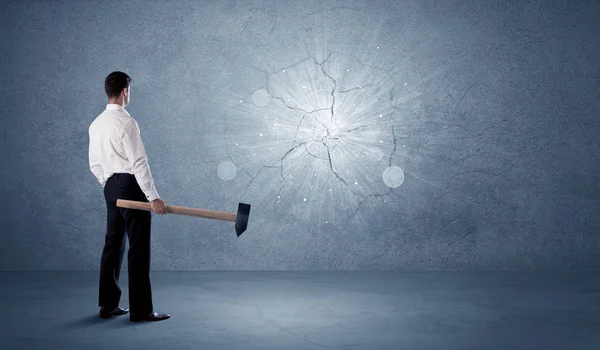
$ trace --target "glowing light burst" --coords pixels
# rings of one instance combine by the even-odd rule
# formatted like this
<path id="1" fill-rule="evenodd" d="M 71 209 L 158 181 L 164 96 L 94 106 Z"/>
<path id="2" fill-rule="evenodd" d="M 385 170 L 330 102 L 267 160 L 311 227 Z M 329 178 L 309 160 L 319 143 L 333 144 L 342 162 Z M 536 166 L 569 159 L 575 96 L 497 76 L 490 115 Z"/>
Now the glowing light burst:
<path id="1" fill-rule="evenodd" d="M 254 91 L 228 112 L 224 120 L 226 145 L 230 159 L 249 180 L 239 182 L 247 185 L 244 194 L 253 198 L 255 204 L 283 214 L 293 213 L 295 217 L 307 218 L 321 226 L 334 224 L 343 216 L 355 215 L 361 204 L 367 199 L 385 195 L 402 184 L 405 176 L 398 164 L 392 164 L 392 155 L 401 145 L 397 145 L 400 129 L 394 125 L 394 115 L 397 111 L 390 96 L 395 85 L 385 72 L 364 64 L 354 57 L 333 51 L 322 62 L 310 57 L 274 72 L 266 72 L 265 84 Z M 390 202 L 381 197 L 381 204 Z"/>

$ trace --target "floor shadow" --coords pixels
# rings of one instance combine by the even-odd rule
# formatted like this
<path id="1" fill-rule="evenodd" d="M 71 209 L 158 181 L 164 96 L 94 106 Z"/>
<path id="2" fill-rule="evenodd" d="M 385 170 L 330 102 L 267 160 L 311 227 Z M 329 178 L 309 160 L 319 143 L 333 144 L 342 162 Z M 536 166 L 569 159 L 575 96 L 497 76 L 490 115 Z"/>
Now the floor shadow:
<path id="1" fill-rule="evenodd" d="M 78 329 L 96 326 L 101 325 L 105 325 L 117 322 L 121 327 L 123 324 L 123 320 L 129 321 L 128 315 L 118 316 L 114 316 L 108 319 L 103 319 L 98 316 L 98 314 L 95 314 L 71 320 L 65 323 L 60 324 L 57 328 L 68 329 Z"/>
<path id="2" fill-rule="evenodd" d="M 108 319 L 101 319 L 98 314 L 77 318 L 58 325 L 57 328 L 62 329 L 82 329 L 90 327 L 101 326 L 105 326 L 111 328 L 117 328 L 137 326 L 141 326 L 153 322 L 129 322 L 129 314 L 117 316 L 114 316 Z"/>

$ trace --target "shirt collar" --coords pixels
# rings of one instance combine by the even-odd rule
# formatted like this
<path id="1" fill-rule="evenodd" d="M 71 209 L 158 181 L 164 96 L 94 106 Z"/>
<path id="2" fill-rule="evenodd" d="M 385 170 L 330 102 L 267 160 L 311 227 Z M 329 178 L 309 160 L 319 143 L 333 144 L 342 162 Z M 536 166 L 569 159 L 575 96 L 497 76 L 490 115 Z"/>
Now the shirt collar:
<path id="1" fill-rule="evenodd" d="M 116 104 L 107 104 L 106 107 L 107 110 L 117 110 L 125 113 L 129 115 L 129 114 L 122 105 Z"/>

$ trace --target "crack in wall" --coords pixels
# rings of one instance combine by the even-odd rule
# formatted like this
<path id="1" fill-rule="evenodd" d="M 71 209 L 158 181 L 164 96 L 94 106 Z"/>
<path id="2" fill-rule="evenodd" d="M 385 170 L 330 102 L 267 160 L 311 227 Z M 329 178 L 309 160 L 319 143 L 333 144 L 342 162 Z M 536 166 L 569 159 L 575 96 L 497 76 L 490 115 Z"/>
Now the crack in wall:
<path id="1" fill-rule="evenodd" d="M 240 39 L 241 38 L 248 27 L 250 22 L 259 11 L 265 13 L 269 18 L 273 18 L 274 16 L 274 20 L 270 30 L 267 37 L 267 43 L 265 46 L 271 45 L 270 44 L 271 37 L 274 31 L 277 24 L 278 17 L 276 16 L 269 15 L 266 11 L 260 8 L 255 8 L 257 9 L 249 9 L 253 11 L 252 12 L 250 16 L 245 22 L 244 26 L 240 32 L 239 35 Z"/>
<path id="2" fill-rule="evenodd" d="M 315 11 L 306 15 L 301 17 L 301 19 L 304 19 L 311 16 L 328 11 L 339 10 L 348 10 L 352 11 L 361 12 L 365 10 L 361 8 L 354 8 L 346 6 L 336 6 L 338 7 L 333 7 L 321 10 Z"/>
<path id="3" fill-rule="evenodd" d="M 384 197 L 393 194 L 391 187 L 382 193 L 373 193 L 366 196 L 352 189 L 348 180 L 337 171 L 333 163 L 334 161 L 333 152 L 340 143 L 339 141 L 346 135 L 361 129 L 367 128 L 381 123 L 369 123 L 353 127 L 348 129 L 340 127 L 336 120 L 337 102 L 337 94 L 344 94 L 374 86 L 389 77 L 390 72 L 381 68 L 369 65 L 364 63 L 354 55 L 341 53 L 337 51 L 330 51 L 327 56 L 320 63 L 315 56 L 310 55 L 286 67 L 269 71 L 260 68 L 256 68 L 265 74 L 265 83 L 263 87 L 271 99 L 278 101 L 286 108 L 290 110 L 303 113 L 296 127 L 293 138 L 294 145 L 285 151 L 279 160 L 278 165 L 263 165 L 253 177 L 247 170 L 243 169 L 246 174 L 251 178 L 248 187 L 252 184 L 265 168 L 272 168 L 279 167 L 279 174 L 281 181 L 287 182 L 284 173 L 285 162 L 292 153 L 302 147 L 306 155 L 313 158 L 327 161 L 329 171 L 352 193 L 360 199 L 356 209 L 351 216 L 355 216 L 360 208 L 368 199 Z M 293 106 L 287 103 L 284 97 L 278 96 L 269 88 L 269 81 L 271 76 L 298 66 L 310 60 L 315 64 L 318 70 L 332 82 L 333 86 L 329 94 L 331 98 L 330 106 L 311 110 L 298 106 Z M 331 58 L 333 53 L 352 57 L 363 66 L 383 71 L 385 75 L 375 83 L 369 83 L 343 90 L 338 90 L 339 84 L 337 79 L 325 69 L 325 65 Z M 303 139 L 299 137 L 301 127 L 309 115 L 312 119 L 312 134 L 309 140 Z M 391 166 L 394 155 L 398 149 L 397 144 L 398 140 L 408 138 L 408 136 L 402 137 L 397 136 L 393 125 L 390 131 L 393 139 L 393 148 L 388 159 L 388 165 Z M 330 127 L 315 117 L 315 114 L 322 111 L 330 111 Z M 309 149 L 310 145 L 318 143 L 323 146 L 326 153 L 325 157 L 317 155 Z M 396 112 L 397 106 L 394 99 L 393 86 L 389 93 L 392 108 L 392 112 Z M 317 126 L 325 130 L 321 134 L 317 134 Z M 278 191 L 278 197 L 285 186 Z M 228 148 L 228 155 L 231 156 Z"/>

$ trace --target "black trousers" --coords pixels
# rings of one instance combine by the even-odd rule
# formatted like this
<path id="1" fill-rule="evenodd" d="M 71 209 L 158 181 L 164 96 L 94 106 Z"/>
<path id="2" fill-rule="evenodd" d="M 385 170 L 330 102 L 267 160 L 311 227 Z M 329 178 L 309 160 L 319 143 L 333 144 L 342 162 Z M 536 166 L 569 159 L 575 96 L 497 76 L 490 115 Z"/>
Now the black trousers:
<path id="1" fill-rule="evenodd" d="M 125 231 L 129 239 L 128 262 L 128 276 L 129 304 L 130 312 L 139 314 L 148 313 L 153 310 L 151 286 L 149 273 L 150 273 L 151 212 L 147 211 L 116 207 L 116 199 L 123 199 L 148 202 L 147 198 L 139 186 L 133 174 L 119 173 L 110 177 L 105 184 L 104 192 L 107 208 L 107 226 L 104 249 L 102 253 L 99 286 L 99 305 L 108 308 L 118 307 L 121 296 L 121 290 L 118 285 L 125 244 Z"/>

